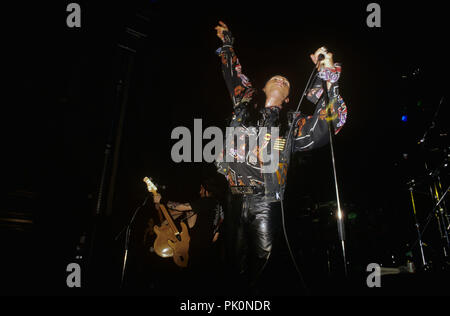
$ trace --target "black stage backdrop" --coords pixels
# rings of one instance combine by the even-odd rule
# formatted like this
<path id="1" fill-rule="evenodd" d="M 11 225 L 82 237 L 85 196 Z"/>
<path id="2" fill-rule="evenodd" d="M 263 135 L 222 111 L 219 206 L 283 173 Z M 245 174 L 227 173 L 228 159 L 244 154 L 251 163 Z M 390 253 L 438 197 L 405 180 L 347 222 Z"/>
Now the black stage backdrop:
<path id="1" fill-rule="evenodd" d="M 77 1 L 81 7 L 81 28 L 66 27 L 68 0 L 54 5 L 38 3 L 8 5 L 2 10 L 6 16 L 3 38 L 5 91 L 3 95 L 4 177 L 5 182 L 3 211 L 20 209 L 29 211 L 34 225 L 21 231 L 5 229 L 2 246 L 5 250 L 3 294 L 78 293 L 66 288 L 66 265 L 74 261 L 80 236 L 86 234 L 82 265 L 88 272 L 82 275 L 88 292 L 98 294 L 115 293 L 119 289 L 124 239 L 113 240 L 146 196 L 143 176 L 151 176 L 169 186 L 165 196 L 174 200 L 188 200 L 196 197 L 201 176 L 215 171 L 206 163 L 174 163 L 171 159 L 171 131 L 178 126 L 186 126 L 192 131 L 195 117 L 203 119 L 203 126 L 224 126 L 232 107 L 220 70 L 220 61 L 214 52 L 220 45 L 214 29 L 220 19 L 227 24 L 235 37 L 235 49 L 245 72 L 259 90 L 272 75 L 284 74 L 293 85 L 289 109 L 295 109 L 313 66 L 308 55 L 324 44 L 344 66 L 339 88 L 348 108 L 348 121 L 336 138 L 336 161 L 341 197 L 347 217 L 348 252 L 351 270 L 364 288 L 367 263 L 375 262 L 394 267 L 404 264 L 408 247 L 415 239 L 407 182 L 425 174 L 423 161 L 441 161 L 416 145 L 430 124 L 440 99 L 447 91 L 447 53 L 443 47 L 446 38 L 445 13 L 435 2 L 381 2 L 381 28 L 369 28 L 366 23 L 368 2 L 228 1 L 148 1 L 142 3 Z M 335 200 L 329 146 L 311 153 L 295 155 L 291 166 L 285 204 L 288 235 L 308 282 L 340 273 L 336 231 L 329 203 Z M 99 215 L 95 216 L 107 142 L 113 121 L 117 124 L 120 113 L 120 97 L 127 96 L 113 197 L 108 209 L 108 180 Z M 142 237 L 153 208 L 145 207 L 139 215 L 131 238 L 130 268 L 126 285 L 141 294 L 159 294 L 141 279 L 146 271 L 157 268 L 143 262 Z M 278 252 L 277 278 L 296 281 L 296 274 L 282 240 Z M 423 222 L 429 210 L 429 199 L 418 197 L 419 219 Z M 125 31 L 128 27 L 146 35 L 138 40 Z M 447 112 L 448 100 L 443 103 L 439 119 L 442 125 Z M 300 111 L 311 114 L 313 106 L 305 100 Z M 126 80 L 128 56 L 133 56 L 133 64 Z M 293 285 L 281 294 L 297 295 Z M 317 294 L 329 293 L 313 287 Z M 110 180 L 111 163 L 107 169 Z"/>

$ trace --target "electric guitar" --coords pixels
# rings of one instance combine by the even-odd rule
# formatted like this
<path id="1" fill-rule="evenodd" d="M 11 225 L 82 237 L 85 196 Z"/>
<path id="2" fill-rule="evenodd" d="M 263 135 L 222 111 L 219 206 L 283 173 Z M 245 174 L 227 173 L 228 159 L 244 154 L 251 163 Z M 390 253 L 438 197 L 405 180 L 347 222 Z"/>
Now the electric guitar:
<path id="1" fill-rule="evenodd" d="M 154 243 L 154 250 L 162 258 L 173 257 L 175 264 L 181 267 L 187 267 L 189 256 L 188 256 L 190 237 L 188 231 L 187 225 L 183 222 L 180 223 L 181 231 L 176 226 L 172 218 L 163 204 L 159 203 L 158 205 L 162 212 L 167 222 L 160 225 L 161 226 L 155 225 L 153 228 L 157 236 Z M 154 195 L 157 194 L 157 188 L 147 176 L 143 180 L 147 185 L 147 190 Z"/>

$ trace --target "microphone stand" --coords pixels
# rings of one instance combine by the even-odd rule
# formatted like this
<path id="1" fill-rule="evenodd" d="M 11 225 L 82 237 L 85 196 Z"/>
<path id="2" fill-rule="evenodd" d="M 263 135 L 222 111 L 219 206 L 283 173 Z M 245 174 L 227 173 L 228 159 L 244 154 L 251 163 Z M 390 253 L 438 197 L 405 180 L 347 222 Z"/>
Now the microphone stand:
<path id="1" fill-rule="evenodd" d="M 346 256 L 345 237 L 344 216 L 341 209 L 340 202 L 339 190 L 337 180 L 335 161 L 333 136 L 334 134 L 334 128 L 331 122 L 331 119 L 327 119 L 330 141 L 330 147 L 332 158 L 332 162 L 334 179 L 336 195 L 337 205 L 338 208 L 337 213 L 337 225 L 339 238 L 342 250 L 344 265 L 344 272 L 346 278 L 348 276 L 347 261 Z M 303 99 L 307 92 L 309 88 L 311 79 L 317 74 L 317 69 L 318 68 L 314 67 L 312 73 L 311 73 L 294 115 L 298 112 Z M 322 80 L 323 93 L 325 104 L 329 105 L 328 90 L 326 81 Z M 321 54 L 318 59 L 318 63 L 319 62 L 324 59 L 324 56 Z M 292 130 L 293 122 L 289 131 L 289 140 Z M 330 110 L 328 109 L 327 117 L 330 118 L 331 114 Z"/>
<path id="2" fill-rule="evenodd" d="M 124 255 L 122 268 L 121 281 L 120 288 L 123 288 L 123 284 L 128 256 L 129 246 L 131 231 L 131 225 L 132 225 L 139 210 L 144 206 L 145 206 L 150 196 L 148 193 L 142 204 L 137 207 L 134 212 L 133 216 L 132 216 L 130 221 L 121 231 L 115 238 L 116 242 L 122 234 L 126 229 L 125 236 Z"/>
<path id="3" fill-rule="evenodd" d="M 419 243 L 420 247 L 422 247 L 422 241 L 420 237 L 424 234 L 429 224 L 433 218 L 436 214 L 436 210 L 444 199 L 447 194 L 450 190 L 450 186 L 448 186 L 445 192 L 433 207 L 429 214 L 428 215 L 422 228 L 422 230 L 418 229 L 418 233 L 419 237 L 412 245 L 409 250 L 413 250 L 414 247 Z M 423 267 L 425 271 L 429 268 L 423 257 Z M 412 189 L 411 191 L 411 196 L 412 194 Z M 414 199 L 413 202 L 414 204 Z"/>
<path id="4" fill-rule="evenodd" d="M 449 187 L 443 194 L 439 192 L 438 188 L 442 189 L 439 174 L 442 164 L 433 171 L 430 172 L 426 162 L 425 164 L 425 169 L 427 173 L 433 180 L 429 187 L 431 198 L 437 203 L 429 214 L 426 221 L 423 231 L 424 231 L 433 217 L 434 216 L 436 217 L 439 233 L 441 238 L 444 242 L 442 246 L 445 260 L 448 260 L 450 253 L 450 242 L 449 231 L 450 225 L 446 216 L 446 208 L 444 202 L 442 208 L 440 205 L 448 191 Z M 428 141 L 430 131 L 435 128 L 441 106 L 444 100 L 444 96 L 442 96 L 429 126 L 422 137 L 418 142 L 418 143 L 423 149 Z M 418 243 L 422 243 L 420 239 Z M 438 196 L 442 194 L 442 197 Z M 426 267 L 425 262 L 424 265 Z"/>
<path id="5" fill-rule="evenodd" d="M 335 132 L 331 117 L 332 117 L 330 108 L 329 103 L 327 83 L 325 80 L 321 80 L 322 82 L 323 94 L 325 103 L 328 108 L 327 111 L 327 119 L 329 135 L 330 147 L 331 154 L 332 160 L 333 172 L 336 195 L 337 209 L 337 215 L 336 213 L 337 221 L 337 225 L 339 238 L 342 250 L 345 277 L 349 276 L 348 275 L 346 254 L 345 239 L 345 235 L 344 216 L 341 207 L 339 192 L 335 160 L 334 143 L 334 134 Z"/>
<path id="6" fill-rule="evenodd" d="M 411 248 L 412 249 L 418 241 L 419 243 L 420 250 L 422 262 L 422 266 L 424 270 L 428 270 L 428 265 L 425 257 L 423 245 L 422 236 L 423 232 L 421 232 L 419 223 L 417 217 L 416 209 L 415 204 L 413 190 L 414 184 L 415 183 L 411 182 L 411 186 L 409 188 L 411 198 L 413 213 L 413 217 L 415 222 L 415 226 L 417 233 L 418 237 L 417 240 Z M 424 228 L 425 229 L 427 224 L 426 224 Z"/>

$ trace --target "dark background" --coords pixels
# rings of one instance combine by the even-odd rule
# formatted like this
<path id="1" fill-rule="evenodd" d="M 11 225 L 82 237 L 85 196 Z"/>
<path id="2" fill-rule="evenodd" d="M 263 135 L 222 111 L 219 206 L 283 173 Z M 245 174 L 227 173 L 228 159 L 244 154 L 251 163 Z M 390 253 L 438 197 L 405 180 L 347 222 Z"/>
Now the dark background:
<path id="1" fill-rule="evenodd" d="M 84 258 L 92 248 L 90 271 L 99 293 L 118 286 L 123 242 L 113 240 L 145 196 L 144 176 L 150 176 L 170 186 L 165 195 L 174 200 L 188 200 L 196 196 L 201 175 L 212 172 L 212 166 L 198 163 L 173 163 L 170 157 L 172 129 L 178 126 L 193 128 L 193 118 L 203 118 L 203 126 L 225 126 L 225 120 L 231 111 L 231 102 L 221 75 L 219 61 L 214 52 L 220 45 L 214 29 L 220 19 L 227 24 L 235 37 L 235 47 L 243 69 L 256 87 L 262 87 L 267 79 L 276 74 L 286 75 L 293 87 L 289 109 L 296 108 L 312 67 L 309 55 L 322 45 L 327 46 L 344 66 L 339 88 L 348 108 L 348 121 L 336 139 L 336 162 L 341 198 L 346 212 L 353 215 L 348 222 L 348 251 L 352 269 L 357 275 L 372 261 L 395 267 L 404 263 L 408 245 L 415 240 L 407 181 L 425 175 L 424 160 L 435 168 L 442 160 L 441 154 L 416 145 L 429 125 L 441 99 L 447 92 L 446 52 L 443 47 L 446 36 L 445 13 L 435 2 L 381 2 L 381 28 L 369 28 L 366 24 L 368 0 L 356 3 L 264 1 L 179 2 L 161 0 L 136 3 L 124 1 L 96 3 L 81 0 L 82 27 L 71 29 L 65 25 L 67 1 L 50 7 L 46 4 L 18 4 L 4 8 L 5 80 L 3 128 L 5 167 L 4 211 L 24 210 L 35 224 L 17 229 L 4 228 L 5 274 L 2 289 L 6 293 L 47 293 L 65 287 L 66 265 L 74 260 L 78 240 L 84 232 L 88 235 Z M 322 250 L 329 249 L 338 257 L 335 228 L 329 208 L 318 205 L 336 199 L 328 146 L 312 153 L 296 154 L 291 165 L 286 202 L 289 235 L 305 273 L 322 277 L 329 275 Z M 128 54 L 118 44 L 136 49 L 131 70 L 113 203 L 109 210 L 105 204 L 94 217 L 103 165 L 105 148 L 113 119 L 117 123 L 120 102 L 116 96 L 119 79 L 125 77 Z M 431 202 L 423 193 L 418 202 L 420 220 L 424 221 Z M 286 275 L 296 275 L 286 251 L 280 250 L 279 257 L 286 267 Z M 145 208 L 135 232 L 137 244 L 151 209 Z M 126 27 L 133 27 L 148 36 L 140 40 L 132 40 L 125 32 Z M 444 99 L 438 121 L 438 128 L 445 129 L 448 101 Z M 314 106 L 305 101 L 300 110 L 308 115 Z M 434 240 L 432 222 L 428 239 Z M 149 19 L 144 22 L 136 13 Z M 406 113 L 408 122 L 400 120 Z"/>

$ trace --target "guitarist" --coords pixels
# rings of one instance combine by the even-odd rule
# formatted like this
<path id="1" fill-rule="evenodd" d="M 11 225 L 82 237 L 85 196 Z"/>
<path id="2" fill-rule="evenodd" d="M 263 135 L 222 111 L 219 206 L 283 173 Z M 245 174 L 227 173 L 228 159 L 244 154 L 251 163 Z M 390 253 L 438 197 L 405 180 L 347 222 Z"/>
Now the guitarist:
<path id="1" fill-rule="evenodd" d="M 172 217 L 177 221 L 185 221 L 188 225 L 190 231 L 189 260 L 189 270 L 195 272 L 202 272 L 206 276 L 206 270 L 211 270 L 218 261 L 218 253 L 215 244 L 219 236 L 219 229 L 224 218 L 222 206 L 217 197 L 218 185 L 213 179 L 209 178 L 201 182 L 199 193 L 200 198 L 189 202 L 183 203 L 169 201 L 166 203 Z M 162 198 L 159 193 L 154 195 L 154 202 L 157 209 Z"/>

